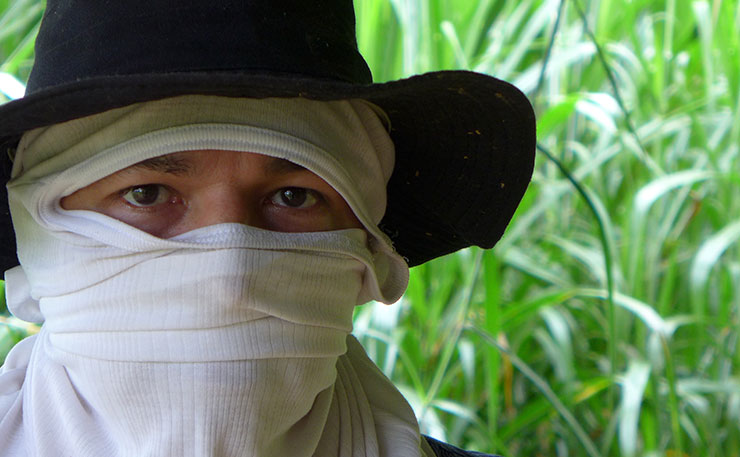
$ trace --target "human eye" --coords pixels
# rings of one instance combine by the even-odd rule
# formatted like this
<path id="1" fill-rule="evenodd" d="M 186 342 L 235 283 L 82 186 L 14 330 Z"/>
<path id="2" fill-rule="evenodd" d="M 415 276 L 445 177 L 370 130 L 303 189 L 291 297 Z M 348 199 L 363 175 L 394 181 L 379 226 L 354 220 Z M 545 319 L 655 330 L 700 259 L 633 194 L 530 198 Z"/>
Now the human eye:
<path id="1" fill-rule="evenodd" d="M 121 198 L 131 205 L 140 208 L 150 208 L 169 201 L 172 199 L 173 195 L 172 191 L 164 185 L 158 184 L 148 184 L 144 185 L 139 185 L 130 187 L 122 191 Z"/>
<path id="2" fill-rule="evenodd" d="M 277 190 L 270 198 L 271 203 L 278 206 L 299 209 L 305 209 L 313 207 L 322 200 L 322 196 L 317 192 L 310 189 L 299 187 L 288 187 Z"/>

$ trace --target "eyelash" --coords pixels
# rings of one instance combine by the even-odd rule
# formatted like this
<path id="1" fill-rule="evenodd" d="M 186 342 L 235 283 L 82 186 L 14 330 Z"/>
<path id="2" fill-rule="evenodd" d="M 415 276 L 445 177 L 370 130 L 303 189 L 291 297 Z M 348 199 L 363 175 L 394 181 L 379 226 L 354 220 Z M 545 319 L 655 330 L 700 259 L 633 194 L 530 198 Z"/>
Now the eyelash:
<path id="1" fill-rule="evenodd" d="M 133 207 L 143 209 L 152 208 L 167 201 L 171 201 L 172 192 L 169 187 L 159 184 L 147 184 L 143 185 L 139 185 L 130 187 L 121 191 L 120 193 L 120 197 Z M 137 204 L 133 201 L 125 197 L 131 193 L 131 198 L 135 201 L 134 191 L 141 189 L 148 189 L 154 188 L 158 190 L 155 201 L 150 204 Z M 166 190 L 167 194 L 163 197 L 159 194 L 162 189 Z"/>
<path id="2" fill-rule="evenodd" d="M 320 193 L 311 189 L 299 187 L 286 187 L 277 190 L 270 195 L 269 201 L 281 207 L 285 207 L 295 209 L 307 209 L 326 201 Z M 296 206 L 291 206 L 285 199 L 287 198 L 296 198 L 300 203 Z M 303 203 L 308 199 L 312 199 L 312 201 L 308 208 L 303 208 Z M 282 200 L 284 204 L 280 204 L 276 199 Z M 299 195 L 290 196 L 296 193 Z"/>
<path id="3" fill-rule="evenodd" d="M 177 196 L 168 186 L 161 184 L 141 184 L 123 189 L 118 193 L 118 197 L 124 200 L 128 205 L 138 209 L 144 210 L 153 208 L 166 202 L 176 203 Z M 321 203 L 326 203 L 326 198 L 319 192 L 312 189 L 296 186 L 291 186 L 278 189 L 270 194 L 267 198 L 268 202 L 278 207 L 296 209 L 309 209 Z M 148 204 L 137 204 L 136 199 L 134 192 L 138 190 L 150 190 L 154 187 L 158 192 L 152 197 L 154 201 Z M 286 198 L 295 198 L 301 202 L 296 206 L 292 206 L 286 200 Z M 308 208 L 303 208 L 303 203 L 306 199 L 310 199 L 311 203 Z M 163 189 L 168 193 L 163 196 L 160 194 Z M 131 193 L 131 199 L 126 197 Z M 290 194 L 298 194 L 291 197 Z M 282 205 L 278 199 L 282 201 Z"/>

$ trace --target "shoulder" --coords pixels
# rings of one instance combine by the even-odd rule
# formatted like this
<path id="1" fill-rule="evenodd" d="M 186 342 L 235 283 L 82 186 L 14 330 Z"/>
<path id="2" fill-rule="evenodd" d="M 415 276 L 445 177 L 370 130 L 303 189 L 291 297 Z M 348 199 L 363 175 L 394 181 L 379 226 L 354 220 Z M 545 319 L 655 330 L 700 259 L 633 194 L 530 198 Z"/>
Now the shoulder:
<path id="1" fill-rule="evenodd" d="M 473 451 L 466 451 L 446 443 L 439 441 L 425 435 L 424 437 L 432 449 L 435 453 L 437 457 L 497 457 L 492 455 Z"/>

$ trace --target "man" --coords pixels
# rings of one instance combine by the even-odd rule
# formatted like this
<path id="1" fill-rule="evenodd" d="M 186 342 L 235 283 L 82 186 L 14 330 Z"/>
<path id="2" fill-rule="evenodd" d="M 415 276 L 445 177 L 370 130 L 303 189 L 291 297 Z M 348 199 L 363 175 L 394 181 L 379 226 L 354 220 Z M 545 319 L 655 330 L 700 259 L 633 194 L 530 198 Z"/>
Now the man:
<path id="1" fill-rule="evenodd" d="M 37 41 L 36 60 L 25 98 L 0 107 L 0 140 L 13 150 L 8 192 L 20 264 L 6 272 L 8 308 L 20 318 L 44 323 L 40 334 L 14 347 L 0 375 L 0 441 L 6 455 L 381 456 L 455 455 L 456 449 L 420 436 L 413 413 L 396 389 L 369 360 L 350 332 L 353 307 L 372 299 L 392 304 L 404 292 L 409 267 L 474 243 L 488 248 L 499 239 L 531 176 L 534 135 L 532 108 L 518 90 L 494 78 L 466 72 L 442 72 L 376 85 L 356 48 L 352 2 L 214 1 L 50 2 Z"/>

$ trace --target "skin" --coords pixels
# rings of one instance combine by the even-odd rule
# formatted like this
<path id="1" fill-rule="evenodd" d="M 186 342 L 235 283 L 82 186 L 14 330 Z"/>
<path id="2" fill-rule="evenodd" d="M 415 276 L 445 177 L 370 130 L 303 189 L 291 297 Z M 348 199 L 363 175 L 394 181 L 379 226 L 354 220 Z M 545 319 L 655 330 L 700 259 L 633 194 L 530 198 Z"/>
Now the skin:
<path id="1" fill-rule="evenodd" d="M 61 207 L 68 210 L 89 210 L 105 214 L 160 238 L 169 238 L 202 227 L 222 223 L 240 223 L 268 230 L 283 232 L 313 232 L 363 227 L 340 194 L 316 174 L 291 162 L 254 153 L 230 151 L 199 150 L 179 152 L 141 162 L 99 180 L 61 199 Z"/>

